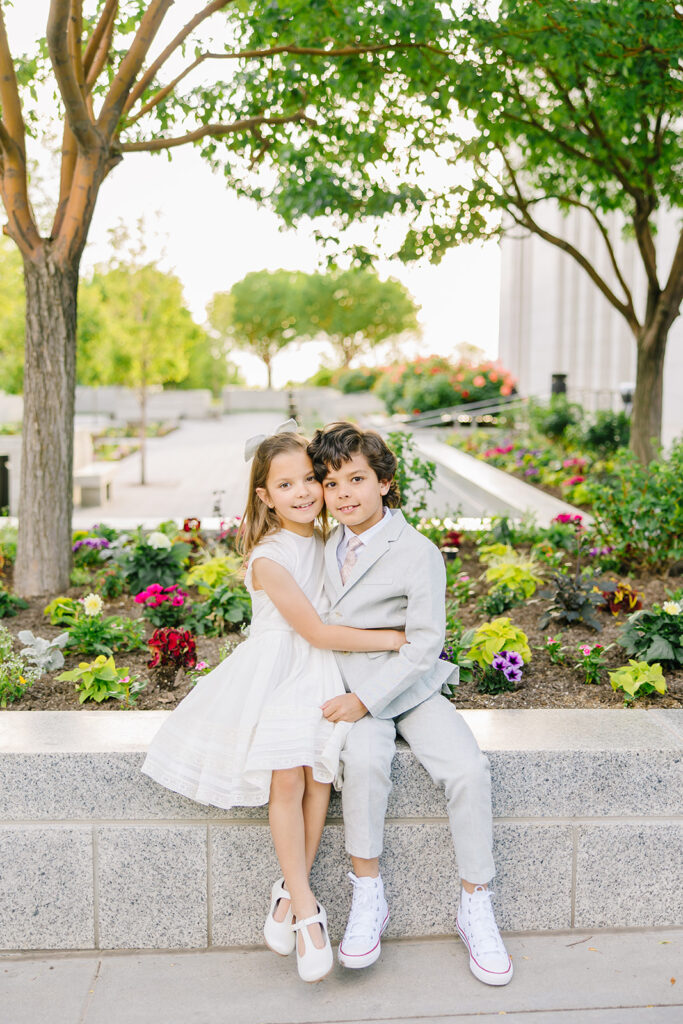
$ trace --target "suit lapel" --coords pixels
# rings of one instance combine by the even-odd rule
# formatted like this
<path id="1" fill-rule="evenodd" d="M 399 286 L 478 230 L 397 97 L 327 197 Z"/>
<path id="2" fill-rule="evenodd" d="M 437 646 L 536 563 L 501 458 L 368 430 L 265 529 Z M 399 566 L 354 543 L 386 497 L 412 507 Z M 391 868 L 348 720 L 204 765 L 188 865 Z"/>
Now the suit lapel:
<path id="1" fill-rule="evenodd" d="M 338 599 L 342 589 L 340 572 L 337 560 L 337 549 L 341 540 L 343 527 L 337 525 L 330 535 L 325 546 L 325 565 L 326 585 L 331 604 L 334 604 Z"/>

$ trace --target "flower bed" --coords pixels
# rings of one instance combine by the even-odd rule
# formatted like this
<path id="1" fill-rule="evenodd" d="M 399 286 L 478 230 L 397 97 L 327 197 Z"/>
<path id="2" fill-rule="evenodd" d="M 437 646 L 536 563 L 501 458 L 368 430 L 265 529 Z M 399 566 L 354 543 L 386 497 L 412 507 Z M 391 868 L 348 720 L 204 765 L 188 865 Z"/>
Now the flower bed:
<path id="1" fill-rule="evenodd" d="M 498 518 L 489 529 L 463 534 L 451 520 L 422 520 L 418 527 L 443 549 L 447 567 L 447 639 L 443 656 L 460 664 L 461 681 L 453 696 L 460 708 L 615 707 L 637 700 L 640 706 L 679 707 L 683 702 L 683 596 L 680 580 L 651 567 L 635 569 L 626 575 L 615 572 L 614 551 L 625 557 L 625 548 L 602 543 L 602 535 L 583 528 L 581 517 L 560 516 L 547 530 Z M 239 628 L 251 617 L 234 548 L 234 522 L 214 538 L 205 537 L 197 520 L 187 520 L 183 532 L 170 523 L 147 535 L 140 530 L 124 536 L 100 527 L 74 535 L 74 585 L 64 594 L 22 604 L 10 592 L 13 549 L 11 532 L 0 532 L 0 549 L 5 559 L 0 602 L 6 650 L 0 695 L 7 707 L 25 710 L 171 708 L 190 691 L 200 674 L 211 669 L 244 637 Z"/>

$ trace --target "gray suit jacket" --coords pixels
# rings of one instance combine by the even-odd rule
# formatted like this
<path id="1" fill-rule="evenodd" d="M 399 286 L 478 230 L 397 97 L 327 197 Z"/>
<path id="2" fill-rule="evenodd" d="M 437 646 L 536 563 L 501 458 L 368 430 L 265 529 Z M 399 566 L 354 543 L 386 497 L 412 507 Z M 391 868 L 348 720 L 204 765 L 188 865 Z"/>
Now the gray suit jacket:
<path id="1" fill-rule="evenodd" d="M 336 527 L 327 542 L 325 552 L 325 590 L 330 602 L 328 623 L 363 628 L 404 628 L 409 642 L 398 652 L 356 653 L 334 652 L 347 690 L 354 692 L 374 717 L 392 718 L 416 706 L 436 692 L 448 681 L 457 681 L 458 668 L 439 658 L 445 638 L 445 569 L 442 556 L 434 544 L 409 525 L 400 510 L 392 510 L 392 518 L 360 553 L 346 585 L 342 585 L 337 559 L 337 549 L 344 527 Z"/>

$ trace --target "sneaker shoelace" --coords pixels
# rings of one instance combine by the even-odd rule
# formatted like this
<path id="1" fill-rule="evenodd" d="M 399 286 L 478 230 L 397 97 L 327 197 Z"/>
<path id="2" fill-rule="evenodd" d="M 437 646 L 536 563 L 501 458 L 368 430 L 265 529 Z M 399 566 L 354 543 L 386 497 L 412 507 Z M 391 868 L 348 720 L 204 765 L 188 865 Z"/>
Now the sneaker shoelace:
<path id="1" fill-rule="evenodd" d="M 360 884 L 352 879 L 354 887 L 351 910 L 345 936 L 347 941 L 356 938 L 373 937 L 376 925 L 377 914 L 376 912 L 379 907 L 378 889 Z"/>
<path id="2" fill-rule="evenodd" d="M 471 894 L 468 904 L 468 915 L 472 926 L 469 937 L 478 954 L 499 953 L 505 954 L 505 949 L 495 919 L 491 902 L 491 896 L 488 890 L 481 890 Z"/>

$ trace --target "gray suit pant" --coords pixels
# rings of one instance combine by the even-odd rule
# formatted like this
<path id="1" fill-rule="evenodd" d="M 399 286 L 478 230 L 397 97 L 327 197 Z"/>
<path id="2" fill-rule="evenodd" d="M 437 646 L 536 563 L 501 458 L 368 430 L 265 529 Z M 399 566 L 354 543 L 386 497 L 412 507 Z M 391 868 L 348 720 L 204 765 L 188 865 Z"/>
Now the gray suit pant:
<path id="1" fill-rule="evenodd" d="M 434 781 L 444 787 L 460 876 L 471 883 L 483 884 L 490 880 L 495 872 L 492 854 L 492 824 L 490 766 L 464 719 L 449 700 L 437 693 L 414 708 L 392 719 L 375 718 L 368 714 L 352 726 L 341 755 L 343 766 L 342 801 L 347 854 L 364 859 L 377 858 L 382 853 L 384 825 L 388 799 L 392 784 L 390 775 L 397 733 L 405 740 Z"/>

